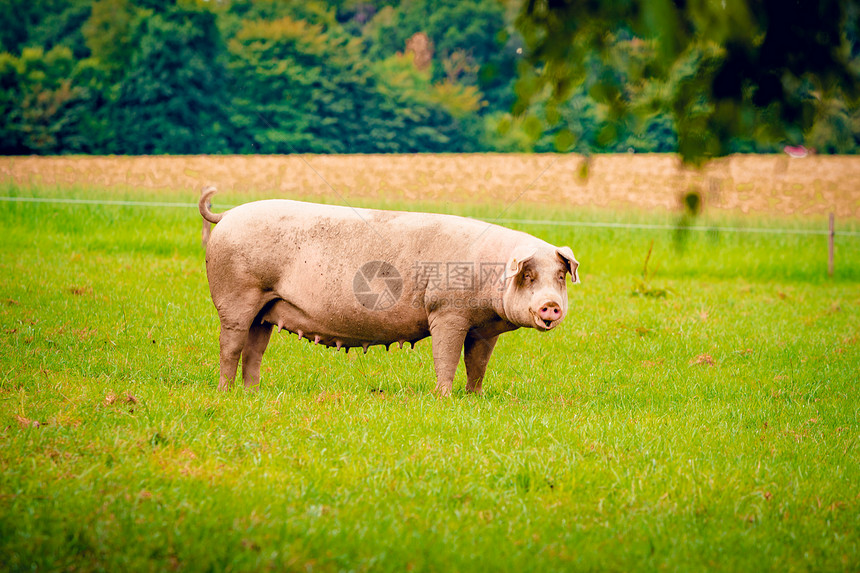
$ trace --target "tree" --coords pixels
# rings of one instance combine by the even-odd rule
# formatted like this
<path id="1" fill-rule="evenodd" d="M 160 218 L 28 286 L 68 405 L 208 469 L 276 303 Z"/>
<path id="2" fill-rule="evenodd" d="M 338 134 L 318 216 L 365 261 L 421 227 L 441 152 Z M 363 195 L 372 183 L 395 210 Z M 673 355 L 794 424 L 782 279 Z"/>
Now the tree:
<path id="1" fill-rule="evenodd" d="M 236 144 L 242 152 L 266 153 L 316 152 L 320 153 L 349 152 L 362 132 L 360 106 L 368 97 L 368 72 L 360 67 L 355 40 L 335 33 L 324 33 L 322 26 L 286 17 L 275 20 L 248 20 L 229 45 L 231 59 L 230 70 L 234 78 L 232 100 L 232 122 L 236 129 Z"/>
<path id="2" fill-rule="evenodd" d="M 46 20 L 75 6 L 75 0 L 3 0 L 0 4 L 0 22 L 4 22 L 0 29 L 0 52 L 8 52 L 14 55 L 19 55 L 24 47 L 38 47 L 33 45 L 38 40 L 34 38 L 34 31 Z M 87 0 L 81 0 L 83 4 Z"/>
<path id="3" fill-rule="evenodd" d="M 45 51 L 49 51 L 57 46 L 65 46 L 69 48 L 76 60 L 82 59 L 89 56 L 89 51 L 82 32 L 82 26 L 90 17 L 92 7 L 90 0 L 68 1 L 67 6 L 55 12 L 50 12 L 38 25 L 34 26 L 28 36 L 28 45 L 42 46 Z"/>
<path id="4" fill-rule="evenodd" d="M 377 63 L 373 67 L 378 86 L 377 113 L 380 119 L 379 130 L 373 137 L 382 136 L 386 144 L 380 151 L 401 153 L 418 152 L 471 152 L 480 150 L 483 124 L 475 112 L 481 107 L 481 93 L 473 86 L 463 86 L 454 82 L 433 82 L 429 70 L 420 70 L 413 64 L 413 54 L 391 56 Z"/>
<path id="5" fill-rule="evenodd" d="M 90 17 L 83 25 L 81 30 L 90 53 L 113 80 L 119 80 L 130 65 L 135 48 L 132 34 L 133 26 L 139 26 L 138 18 L 142 11 L 128 0 L 96 0 L 92 6 Z"/>
<path id="6" fill-rule="evenodd" d="M 236 128 L 234 145 L 243 152 L 268 153 L 353 153 L 437 151 L 472 149 L 477 135 L 464 133 L 470 128 L 469 118 L 480 105 L 477 89 L 446 83 L 433 83 L 429 74 L 415 69 L 410 56 L 394 56 L 370 65 L 364 60 L 362 40 L 346 33 L 336 24 L 321 25 L 285 17 L 275 20 L 254 20 L 246 22 L 229 44 L 231 58 L 230 71 L 233 76 L 232 123 Z"/>
<path id="7" fill-rule="evenodd" d="M 0 39 L 0 151 L 5 153 L 404 152 L 508 151 L 655 152 L 679 151 L 690 162 L 733 152 L 775 151 L 787 143 L 803 143 L 828 154 L 860 151 L 860 0 L 706 0 L 609 0 L 598 3 L 586 0 L 309 0 L 8 0 L 0 4 Z"/>
<path id="8" fill-rule="evenodd" d="M 85 135 L 81 127 L 86 91 L 73 83 L 73 70 L 75 63 L 71 50 L 63 46 L 58 46 L 46 53 L 40 48 L 25 48 L 19 58 L 8 54 L 0 54 L 0 154 L 26 154 L 31 153 L 52 154 L 88 151 Z"/>
<path id="9" fill-rule="evenodd" d="M 226 139 L 229 128 L 223 108 L 226 81 L 223 44 L 213 13 L 208 10 L 162 6 L 163 11 L 137 20 L 134 32 L 134 48 L 129 65 L 117 87 L 117 94 L 112 101 L 111 125 L 115 128 L 108 151 L 121 154 L 200 153 L 217 153 L 226 151 Z"/>
<path id="10" fill-rule="evenodd" d="M 599 3 L 583 0 L 529 0 L 523 3 L 517 22 L 526 41 L 529 67 L 523 70 L 517 111 L 524 114 L 530 101 L 548 87 L 554 100 L 563 102 L 586 77 L 586 59 L 595 51 L 603 62 L 608 62 L 614 32 L 625 31 L 656 46 L 654 54 L 628 81 L 662 82 L 671 87 L 662 106 L 671 111 L 677 127 L 679 151 L 685 160 L 694 162 L 728 153 L 739 138 L 800 143 L 824 112 L 824 102 L 837 98 L 855 110 L 860 90 L 857 54 L 856 29 L 860 7 L 858 0 L 786 1 L 724 0 L 720 2 L 679 3 L 672 0 L 615 0 Z M 595 91 L 598 101 L 616 108 L 609 122 L 623 123 L 634 110 L 618 94 L 625 88 L 618 78 L 605 77 Z"/>
<path id="11" fill-rule="evenodd" d="M 493 0 L 417 0 L 413 2 L 402 2 L 399 6 L 382 9 L 367 27 L 366 33 L 371 59 L 379 61 L 405 51 L 407 41 L 417 33 L 426 33 L 435 49 L 431 72 L 433 82 L 446 80 L 468 86 L 478 86 L 488 99 L 487 110 L 509 110 L 511 102 L 510 85 L 514 76 L 518 38 L 512 38 L 505 20 L 505 12 L 502 4 Z"/>

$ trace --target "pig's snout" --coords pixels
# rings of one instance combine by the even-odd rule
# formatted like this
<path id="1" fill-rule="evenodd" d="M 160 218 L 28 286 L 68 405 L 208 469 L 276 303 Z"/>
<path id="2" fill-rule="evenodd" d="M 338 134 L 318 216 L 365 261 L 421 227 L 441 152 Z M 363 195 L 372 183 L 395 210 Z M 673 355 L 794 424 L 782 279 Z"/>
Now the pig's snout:
<path id="1" fill-rule="evenodd" d="M 563 316 L 563 312 L 561 306 L 555 302 L 550 301 L 540 305 L 540 306 L 537 312 L 536 320 L 538 327 L 548 330 L 554 327 Z"/>
<path id="2" fill-rule="evenodd" d="M 561 309 L 558 303 L 550 302 L 543 305 L 540 309 L 538 313 L 539 316 L 542 320 L 551 322 L 557 320 L 561 315 Z"/>

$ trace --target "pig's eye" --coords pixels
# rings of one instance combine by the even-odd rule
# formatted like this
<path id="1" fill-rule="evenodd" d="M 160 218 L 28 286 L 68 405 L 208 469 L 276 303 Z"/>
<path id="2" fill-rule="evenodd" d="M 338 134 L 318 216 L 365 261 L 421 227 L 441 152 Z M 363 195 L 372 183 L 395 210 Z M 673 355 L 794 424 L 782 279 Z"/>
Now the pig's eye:
<path id="1" fill-rule="evenodd" d="M 523 275 L 523 280 L 524 282 L 529 283 L 533 281 L 535 279 L 530 271 L 526 271 Z"/>
<path id="2" fill-rule="evenodd" d="M 566 273 L 562 272 L 558 274 L 558 281 L 560 282 L 564 282 L 566 277 Z"/>

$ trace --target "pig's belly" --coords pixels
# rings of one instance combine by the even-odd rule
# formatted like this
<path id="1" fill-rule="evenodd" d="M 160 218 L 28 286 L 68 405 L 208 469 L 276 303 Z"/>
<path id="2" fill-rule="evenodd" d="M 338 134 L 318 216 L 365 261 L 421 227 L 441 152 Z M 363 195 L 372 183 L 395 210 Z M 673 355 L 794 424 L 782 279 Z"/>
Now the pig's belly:
<path id="1" fill-rule="evenodd" d="M 401 312 L 380 310 L 352 315 L 348 312 L 340 313 L 336 311 L 324 313 L 315 313 L 282 299 L 276 299 L 264 308 L 259 317 L 260 322 L 267 323 L 296 334 L 315 343 L 338 348 L 363 347 L 365 352 L 369 346 L 399 344 L 409 343 L 413 345 L 430 334 L 426 318 L 417 313 L 413 316 L 404 316 Z"/>

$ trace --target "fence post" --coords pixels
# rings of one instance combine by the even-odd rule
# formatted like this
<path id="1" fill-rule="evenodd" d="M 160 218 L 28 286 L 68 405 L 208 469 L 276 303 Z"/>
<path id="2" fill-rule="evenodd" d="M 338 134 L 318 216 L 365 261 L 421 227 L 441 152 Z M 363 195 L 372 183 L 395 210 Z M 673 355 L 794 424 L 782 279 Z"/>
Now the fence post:
<path id="1" fill-rule="evenodd" d="M 828 246 L 829 247 L 828 254 L 828 275 L 833 277 L 834 271 L 834 247 L 835 225 L 835 217 L 832 211 L 829 215 L 829 223 Z"/>

